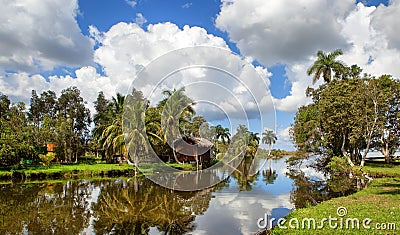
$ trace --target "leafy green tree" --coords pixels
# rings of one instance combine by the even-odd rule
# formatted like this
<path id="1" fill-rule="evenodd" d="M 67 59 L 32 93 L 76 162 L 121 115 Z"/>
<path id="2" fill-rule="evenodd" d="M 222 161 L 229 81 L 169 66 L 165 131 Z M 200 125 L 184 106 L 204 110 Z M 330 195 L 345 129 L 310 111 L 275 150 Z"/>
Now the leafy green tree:
<path id="1" fill-rule="evenodd" d="M 64 159 L 68 162 L 72 162 L 74 157 L 77 163 L 79 154 L 83 154 L 86 146 L 89 135 L 89 126 L 91 122 L 91 118 L 89 109 L 85 107 L 85 103 L 83 99 L 80 95 L 80 90 L 76 87 L 70 87 L 61 91 L 61 95 L 58 100 L 58 107 L 59 115 L 58 113 L 59 131 L 59 135 L 62 135 L 64 137 L 61 145 L 64 147 Z"/>
<path id="2" fill-rule="evenodd" d="M 37 153 L 32 136 L 32 127 L 28 125 L 28 120 L 25 114 L 25 104 L 21 102 L 20 103 L 12 104 L 8 97 L 0 93 L 0 142 L 0 165 L 9 166 L 20 164 L 22 160 L 34 160 L 37 154 Z"/>

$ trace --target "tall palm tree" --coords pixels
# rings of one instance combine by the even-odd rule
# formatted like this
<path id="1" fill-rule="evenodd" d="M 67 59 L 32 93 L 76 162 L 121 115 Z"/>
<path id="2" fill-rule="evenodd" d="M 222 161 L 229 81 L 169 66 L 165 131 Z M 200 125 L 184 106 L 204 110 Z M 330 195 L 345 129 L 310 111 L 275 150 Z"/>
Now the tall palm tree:
<path id="1" fill-rule="evenodd" d="M 217 140 L 221 140 L 224 145 L 227 141 L 229 144 L 230 138 L 229 128 L 225 128 L 220 125 L 216 125 L 218 126 L 215 126 L 215 137 Z"/>
<path id="2" fill-rule="evenodd" d="M 127 96 L 125 100 L 124 110 L 123 117 L 123 131 L 125 135 L 125 142 L 129 153 L 129 157 L 133 159 L 137 174 L 139 159 L 139 155 L 147 155 L 149 148 L 145 126 L 146 121 L 145 116 L 145 111 L 148 104 L 147 100 L 143 96 L 143 94 L 139 91 L 133 90 L 132 94 Z"/>
<path id="3" fill-rule="evenodd" d="M 266 129 L 262 134 L 262 143 L 268 145 L 268 156 L 270 156 L 271 150 L 272 143 L 273 144 L 275 144 L 277 137 L 275 133 L 271 130 Z"/>
<path id="4" fill-rule="evenodd" d="M 98 141 L 102 149 L 104 149 L 106 157 L 109 159 L 115 154 L 117 153 L 124 156 L 127 156 L 124 138 L 122 130 L 122 113 L 124 104 L 125 96 L 119 93 L 118 92 L 116 97 L 112 97 L 112 99 L 107 108 L 107 113 L 95 117 L 103 119 L 104 123 L 100 125 L 95 127 L 93 131 L 94 136 Z"/>
<path id="5" fill-rule="evenodd" d="M 122 132 L 122 127 L 121 118 L 115 118 L 112 122 L 105 126 L 104 130 L 103 130 L 99 140 L 101 147 L 105 150 L 105 154 L 109 160 L 113 155 L 117 153 L 121 155 L 126 156 L 126 151 L 123 133 Z"/>
<path id="6" fill-rule="evenodd" d="M 327 54 L 322 51 L 321 50 L 317 52 L 317 59 L 313 64 L 312 66 L 308 68 L 307 73 L 308 77 L 309 76 L 314 73 L 313 82 L 314 83 L 322 76 L 325 82 L 328 83 L 332 80 L 333 76 L 333 73 L 338 74 L 343 73 L 346 67 L 344 65 L 342 61 L 336 60 L 337 57 L 343 54 L 343 52 L 339 49 L 337 49 L 331 53 Z"/>
<path id="7" fill-rule="evenodd" d="M 185 122 L 189 122 L 191 118 L 195 113 L 194 108 L 193 110 L 194 101 L 185 94 L 185 88 L 183 87 L 179 89 L 171 91 L 167 90 L 162 93 L 168 97 L 159 103 L 162 108 L 161 126 L 163 131 L 164 139 L 164 143 L 169 142 L 170 146 L 172 145 L 175 140 L 179 138 L 180 134 L 180 123 Z M 177 158 L 174 150 L 173 152 L 176 163 L 181 163 Z"/>

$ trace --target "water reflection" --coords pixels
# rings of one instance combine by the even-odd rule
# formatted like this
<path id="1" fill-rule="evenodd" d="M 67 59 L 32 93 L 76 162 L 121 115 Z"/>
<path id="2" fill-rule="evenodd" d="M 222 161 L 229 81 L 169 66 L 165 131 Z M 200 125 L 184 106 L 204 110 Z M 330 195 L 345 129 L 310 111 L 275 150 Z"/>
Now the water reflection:
<path id="1" fill-rule="evenodd" d="M 298 208 L 321 201 L 332 195 L 340 194 L 339 187 L 335 187 L 334 180 L 325 182 L 310 181 L 310 177 L 302 171 L 287 170 L 285 159 L 269 161 L 261 160 L 245 159 L 228 179 L 215 187 L 193 192 L 180 192 L 161 187 L 142 177 L 127 179 L 119 179 L 90 181 L 86 180 L 51 183 L 0 184 L 0 234 L 185 234 L 253 234 L 258 231 L 257 220 L 267 214 L 271 218 L 279 219 L 291 211 L 294 207 Z M 250 168 L 252 163 L 261 170 L 253 175 Z"/>
<path id="2" fill-rule="evenodd" d="M 290 199 L 295 208 L 303 208 L 312 205 L 316 205 L 321 202 L 333 198 L 348 195 L 356 191 L 355 183 L 354 179 L 350 179 L 347 175 L 327 175 L 317 170 L 314 165 L 315 159 L 311 157 L 311 158 L 299 160 L 302 162 L 297 162 L 288 168 L 287 176 L 294 181 L 293 188 Z"/>

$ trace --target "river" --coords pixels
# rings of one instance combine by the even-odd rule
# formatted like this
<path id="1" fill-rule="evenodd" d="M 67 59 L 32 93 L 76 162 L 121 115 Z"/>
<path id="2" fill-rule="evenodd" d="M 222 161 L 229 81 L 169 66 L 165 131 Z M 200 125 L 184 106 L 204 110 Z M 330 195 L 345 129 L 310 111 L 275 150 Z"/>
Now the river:
<path id="1" fill-rule="evenodd" d="M 269 165 L 265 160 L 259 160 L 260 170 L 256 175 L 250 176 L 236 171 L 225 181 L 211 188 L 193 192 L 179 192 L 164 188 L 143 177 L 131 178 L 75 180 L 55 182 L 23 183 L 0 183 L 0 234 L 161 234 L 253 234 L 260 230 L 257 220 L 265 217 L 278 219 L 288 214 L 291 210 L 320 202 L 334 196 L 348 194 L 348 192 L 336 192 L 331 185 L 324 180 L 322 175 L 306 167 L 297 171 L 289 171 L 284 159 L 272 160 Z"/>

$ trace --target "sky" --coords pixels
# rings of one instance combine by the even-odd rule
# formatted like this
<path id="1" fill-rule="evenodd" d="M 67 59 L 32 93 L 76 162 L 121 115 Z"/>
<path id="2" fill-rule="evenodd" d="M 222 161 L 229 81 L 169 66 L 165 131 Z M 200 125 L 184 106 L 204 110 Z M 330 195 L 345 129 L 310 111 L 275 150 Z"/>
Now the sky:
<path id="1" fill-rule="evenodd" d="M 272 116 L 278 139 L 274 147 L 289 150 L 295 149 L 289 138 L 289 130 L 298 107 L 308 104 L 310 100 L 305 94 L 306 87 L 317 87 L 320 83 L 312 85 L 312 78 L 306 75 L 306 70 L 314 62 L 318 49 L 328 52 L 340 48 L 344 53 L 339 59 L 348 65 L 357 64 L 367 73 L 374 75 L 390 74 L 396 78 L 400 78 L 400 0 L 378 1 L 324 0 L 200 0 L 46 0 L 19 0 L 13 1 L 1 0 L 0 13 L 0 92 L 9 96 L 13 102 L 22 101 L 29 105 L 30 94 L 33 89 L 39 93 L 50 89 L 58 92 L 70 86 L 78 86 L 91 111 L 98 92 L 102 90 L 109 99 L 118 92 L 125 93 L 137 73 L 166 53 L 182 48 L 197 46 L 210 46 L 224 49 L 235 53 L 247 63 L 231 68 L 246 84 L 247 90 L 230 80 L 224 86 L 233 92 L 225 91 L 243 103 L 240 107 L 223 100 L 225 94 L 209 87 L 194 87 L 191 92 L 202 94 L 194 98 L 214 97 L 223 99 L 217 105 L 226 109 L 233 118 L 240 119 L 240 108 L 245 110 L 251 123 L 257 123 L 257 115 L 251 116 L 257 109 Z M 206 75 L 210 83 L 218 80 L 212 71 L 181 72 L 174 81 L 164 87 L 170 89 Z M 220 53 L 207 53 L 200 60 L 206 64 L 217 64 L 223 67 L 229 67 L 235 59 Z M 205 109 L 209 108 L 208 119 L 212 124 L 230 124 L 218 112 L 205 105 Z M 171 60 L 177 67 L 189 62 L 182 60 Z M 259 101 L 259 107 L 253 107 L 252 98 Z M 271 106 L 275 108 L 276 114 L 270 110 Z M 254 79 L 254 71 L 260 76 Z M 185 80 L 183 76 L 193 76 Z"/>

